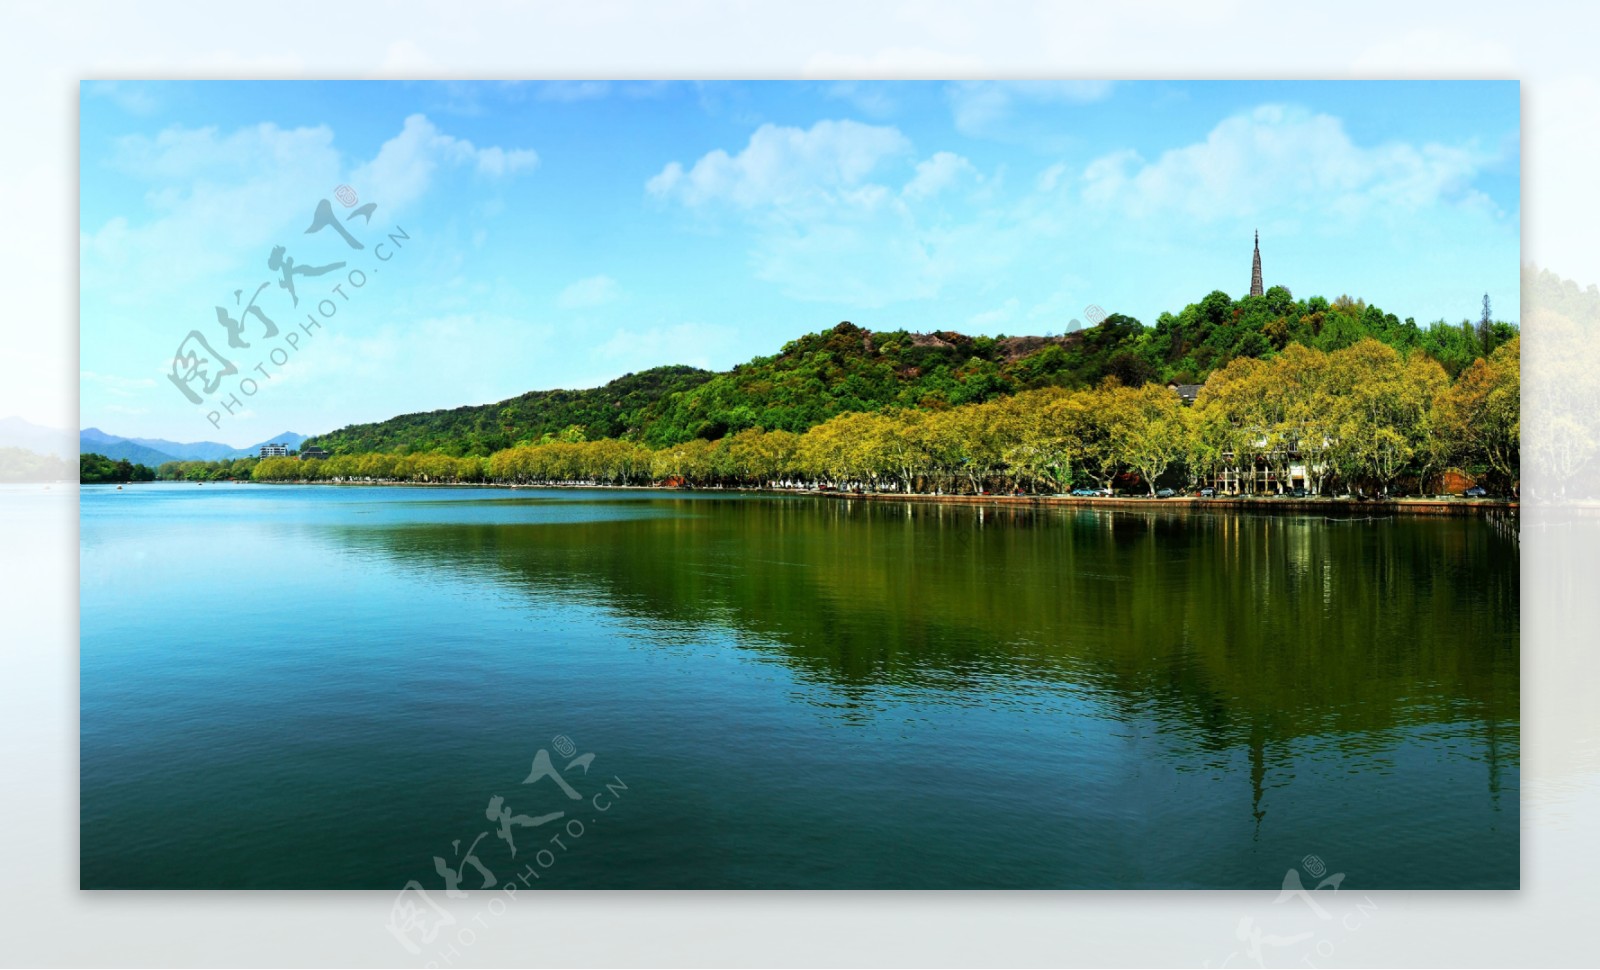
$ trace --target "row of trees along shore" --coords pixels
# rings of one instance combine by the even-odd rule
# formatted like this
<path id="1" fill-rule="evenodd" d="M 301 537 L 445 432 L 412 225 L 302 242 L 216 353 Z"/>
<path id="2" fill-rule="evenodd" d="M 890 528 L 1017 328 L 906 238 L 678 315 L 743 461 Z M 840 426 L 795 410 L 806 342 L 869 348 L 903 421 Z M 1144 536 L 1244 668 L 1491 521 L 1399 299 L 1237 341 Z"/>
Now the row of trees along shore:
<path id="1" fill-rule="evenodd" d="M 1464 469 L 1506 491 L 1520 479 L 1520 340 L 1513 337 L 1451 378 L 1438 360 L 1420 348 L 1401 349 L 1370 338 L 1330 352 L 1292 342 L 1270 358 L 1238 357 L 1211 374 L 1191 408 L 1163 383 L 1128 386 L 1113 376 L 1088 389 L 1040 388 L 976 403 L 935 409 L 907 408 L 842 413 L 800 432 L 747 428 L 714 440 L 700 438 L 659 447 L 613 438 L 586 441 L 580 426 L 475 458 L 432 453 L 341 453 L 325 459 L 269 458 L 255 463 L 250 476 L 257 481 L 302 481 L 634 485 L 669 484 L 736 487 L 813 484 L 892 491 L 957 493 L 996 489 L 1052 494 L 1082 485 L 1136 484 L 1153 492 L 1160 481 L 1197 486 L 1227 467 L 1270 467 L 1277 482 L 1287 481 L 1290 462 L 1306 466 L 1307 486 L 1315 494 L 1431 492 L 1448 469 Z"/>
<path id="2" fill-rule="evenodd" d="M 143 482 L 154 481 L 158 477 L 155 470 L 145 465 L 133 463 L 127 459 L 113 459 L 97 453 L 82 453 L 79 457 L 78 481 L 83 484 L 101 484 Z"/>

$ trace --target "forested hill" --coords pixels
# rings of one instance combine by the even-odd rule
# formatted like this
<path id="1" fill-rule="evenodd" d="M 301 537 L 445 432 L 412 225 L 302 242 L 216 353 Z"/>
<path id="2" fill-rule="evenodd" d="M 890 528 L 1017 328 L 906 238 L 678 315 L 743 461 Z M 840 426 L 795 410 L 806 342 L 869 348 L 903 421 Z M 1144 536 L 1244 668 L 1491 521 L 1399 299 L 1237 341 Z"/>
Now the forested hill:
<path id="1" fill-rule="evenodd" d="M 1094 382 L 1127 362 L 1107 359 L 1137 321 L 1111 319 L 1102 327 L 1055 337 L 969 337 L 958 333 L 914 334 L 904 331 L 874 333 L 848 323 L 792 341 L 776 356 L 760 357 L 721 373 L 673 365 L 630 374 L 596 389 L 533 392 L 499 403 L 399 416 L 382 422 L 349 426 L 305 442 L 336 454 L 402 451 L 482 456 L 519 443 L 534 443 L 548 436 L 573 439 L 626 438 L 658 446 L 696 438 L 716 438 L 751 426 L 800 432 L 844 411 L 874 411 L 893 406 L 940 407 L 986 400 L 1010 391 L 1052 384 L 1074 386 Z M 1141 382 L 1138 372 L 1120 375 L 1134 384 Z"/>
<path id="2" fill-rule="evenodd" d="M 1331 352 L 1370 337 L 1406 351 L 1418 349 L 1437 359 L 1451 376 L 1517 332 L 1509 323 L 1417 324 L 1351 298 L 1294 300 L 1286 288 L 1274 287 L 1265 294 L 1235 300 L 1219 290 L 1175 314 L 1163 313 L 1152 328 L 1123 314 L 1112 314 L 1097 326 L 1059 336 L 971 337 L 953 332 L 872 331 L 847 323 L 790 342 L 775 356 L 756 358 L 721 374 L 673 365 L 628 375 L 597 389 L 535 391 L 500 403 L 401 416 L 377 423 L 350 426 L 306 442 L 337 454 L 410 451 L 474 457 L 549 438 L 585 439 L 624 438 L 657 447 L 698 438 L 714 440 L 747 428 L 801 432 L 841 413 L 900 407 L 941 409 L 1044 386 L 1085 387 L 1112 376 L 1129 385 L 1160 382 L 1198 383 L 1236 357 L 1270 357 L 1292 342 Z"/>
<path id="3" fill-rule="evenodd" d="M 623 376 L 601 387 L 581 390 L 534 391 L 498 403 L 403 415 L 376 423 L 351 425 L 305 441 L 302 447 L 319 446 L 332 453 L 345 454 L 401 450 L 480 456 L 523 442 L 536 442 L 547 435 L 554 436 L 575 427 L 588 437 L 636 437 L 646 421 L 646 409 L 663 398 L 689 391 L 715 376 L 713 372 L 675 364 Z"/>

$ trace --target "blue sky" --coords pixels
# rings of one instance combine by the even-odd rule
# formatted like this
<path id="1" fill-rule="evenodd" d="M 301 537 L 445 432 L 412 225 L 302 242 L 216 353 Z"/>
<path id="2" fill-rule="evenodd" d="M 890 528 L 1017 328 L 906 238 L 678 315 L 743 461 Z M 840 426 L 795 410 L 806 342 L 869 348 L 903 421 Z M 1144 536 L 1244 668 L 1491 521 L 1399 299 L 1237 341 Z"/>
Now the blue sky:
<path id="1" fill-rule="evenodd" d="M 450 82 L 87 82 L 82 86 L 80 163 L 81 424 L 131 436 L 252 443 L 284 430 L 312 433 L 395 414 L 493 401 L 535 389 L 588 386 L 666 362 L 724 368 L 846 319 L 873 329 L 955 329 L 970 333 L 1062 333 L 1093 304 L 1149 322 L 1219 288 L 1239 296 L 1248 289 L 1252 231 L 1261 230 L 1265 278 L 1302 296 L 1352 294 L 1419 322 L 1475 316 L 1487 291 L 1500 318 L 1519 319 L 1519 90 L 1516 82 L 1061 82 L 468 83 Z M 236 373 L 190 381 L 198 406 L 169 378 L 180 343 L 196 329 Z M 295 276 L 296 307 L 267 263 L 279 245 L 303 268 L 346 264 L 319 276 Z M 235 317 L 263 282 L 258 303 L 279 334 L 246 317 L 234 348 L 216 307 Z M 322 199 L 362 248 L 353 250 L 331 230 L 305 234 Z M 325 298 L 335 310 L 293 346 L 282 342 Z M 347 206 L 334 193 L 343 184 L 360 198 Z"/>

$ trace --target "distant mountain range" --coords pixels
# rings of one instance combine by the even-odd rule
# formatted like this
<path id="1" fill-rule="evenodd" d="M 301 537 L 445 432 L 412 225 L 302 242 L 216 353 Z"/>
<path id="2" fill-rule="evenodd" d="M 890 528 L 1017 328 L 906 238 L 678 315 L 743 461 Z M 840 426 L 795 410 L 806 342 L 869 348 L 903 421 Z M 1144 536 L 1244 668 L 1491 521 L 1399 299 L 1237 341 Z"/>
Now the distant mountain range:
<path id="1" fill-rule="evenodd" d="M 280 443 L 291 449 L 298 449 L 308 436 L 287 432 L 242 450 L 219 442 L 182 443 L 161 439 L 127 438 L 107 433 L 97 428 L 82 429 L 77 446 L 74 450 L 71 431 L 37 425 L 16 416 L 0 418 L 0 482 L 43 482 L 76 480 L 78 454 L 98 454 L 114 460 L 124 459 L 153 469 L 166 462 L 184 460 L 215 460 L 258 455 L 263 444 Z"/>
<path id="2" fill-rule="evenodd" d="M 0 447 L 18 448 L 40 455 L 48 455 L 63 459 L 75 458 L 71 434 L 68 430 L 43 427 L 14 416 L 0 419 Z"/>
<path id="3" fill-rule="evenodd" d="M 97 428 L 88 428 L 81 431 L 79 437 L 79 452 L 100 454 L 113 459 L 126 459 L 132 462 L 154 467 L 169 461 L 212 461 L 257 455 L 262 445 L 270 443 L 281 443 L 292 449 L 297 449 L 307 436 L 292 432 L 285 432 L 244 449 L 239 449 L 224 443 L 208 441 L 186 443 L 160 439 L 130 438 L 109 434 Z"/>
<path id="4" fill-rule="evenodd" d="M 99 454 L 112 459 L 125 459 L 136 464 L 141 464 L 154 468 L 166 462 L 178 460 L 175 456 L 127 440 L 105 435 L 92 436 L 86 432 L 80 438 L 80 454 Z"/>
<path id="5" fill-rule="evenodd" d="M 124 459 L 154 468 L 165 462 L 197 460 L 210 461 L 258 455 L 263 444 L 280 443 L 291 449 L 298 449 L 308 436 L 293 432 L 285 432 L 243 449 L 214 441 L 179 442 L 163 439 L 132 438 L 111 434 L 97 428 L 81 429 L 75 449 L 70 431 L 37 425 L 14 416 L 0 419 L 0 448 L 17 448 L 34 454 L 75 461 L 78 454 L 95 453 L 114 459 Z"/>

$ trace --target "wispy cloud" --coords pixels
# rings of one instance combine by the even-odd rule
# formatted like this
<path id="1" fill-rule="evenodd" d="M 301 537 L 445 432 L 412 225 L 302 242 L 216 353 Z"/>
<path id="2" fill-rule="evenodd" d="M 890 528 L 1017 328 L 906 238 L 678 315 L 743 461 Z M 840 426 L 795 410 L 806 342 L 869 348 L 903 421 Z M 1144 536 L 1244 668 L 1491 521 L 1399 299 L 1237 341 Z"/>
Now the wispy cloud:
<path id="1" fill-rule="evenodd" d="M 620 292 L 617 281 L 606 275 L 597 275 L 575 281 L 564 288 L 557 298 L 558 307 L 569 310 L 593 308 L 609 303 L 617 299 Z"/>
<path id="2" fill-rule="evenodd" d="M 733 156 L 721 149 L 710 151 L 688 168 L 674 161 L 646 183 L 648 193 L 693 207 L 720 200 L 744 208 L 771 207 L 796 209 L 849 197 L 863 198 L 868 178 L 891 160 L 909 155 L 912 143 L 895 127 L 869 125 L 847 120 L 827 120 L 804 129 L 766 124 L 757 129 L 743 149 Z"/>
<path id="3" fill-rule="evenodd" d="M 534 168 L 539 158 L 533 149 L 478 146 L 440 131 L 425 115 L 411 115 L 398 134 L 384 142 L 374 157 L 348 170 L 329 126 L 282 128 L 267 122 L 225 132 L 215 127 L 169 127 L 154 135 L 133 135 L 114 138 L 108 166 L 145 184 L 145 193 L 125 211 L 80 234 L 83 289 L 129 305 L 149 305 L 175 289 L 238 268 L 239 254 L 250 253 L 253 268 L 265 269 L 265 248 L 303 231 L 318 195 L 345 181 L 357 187 L 363 198 L 378 201 L 387 216 L 402 211 L 426 195 L 443 171 L 463 171 L 493 181 Z"/>
<path id="4" fill-rule="evenodd" d="M 132 115 L 145 116 L 153 114 L 161 108 L 161 101 L 155 94 L 152 86 L 141 82 L 119 81 L 84 81 L 82 90 L 85 96 L 109 100 Z"/>
<path id="5" fill-rule="evenodd" d="M 607 81 L 587 80 L 559 81 L 544 82 L 537 85 L 535 96 L 542 100 L 568 102 L 601 99 L 611 93 L 612 87 Z"/>
<path id="6" fill-rule="evenodd" d="M 533 169 L 540 162 L 537 152 L 531 149 L 506 149 L 498 146 L 476 147 L 472 142 L 443 133 L 423 115 L 415 114 L 406 118 L 401 132 L 383 144 L 375 158 L 352 173 L 352 182 L 393 208 L 402 209 L 426 192 L 436 170 L 443 166 L 467 167 L 487 177 L 499 177 Z"/>
<path id="7" fill-rule="evenodd" d="M 1131 149 L 1106 154 L 1090 163 L 1084 171 L 1083 199 L 1088 205 L 1134 219 L 1181 215 L 1204 221 L 1266 213 L 1312 213 L 1358 219 L 1379 213 L 1410 212 L 1439 204 L 1479 206 L 1487 200 L 1472 187 L 1473 178 L 1493 156 L 1472 145 L 1412 144 L 1398 141 L 1370 146 L 1356 145 L 1338 118 L 1290 105 L 1270 104 L 1224 119 L 1202 141 L 1169 150 L 1150 162 Z"/>
<path id="8" fill-rule="evenodd" d="M 964 81 L 951 83 L 946 90 L 956 128 L 964 134 L 978 137 L 989 136 L 1016 117 L 1018 104 L 1039 105 L 1082 105 L 1104 100 L 1112 94 L 1113 83 L 1105 80 L 1042 80 L 1038 81 Z"/>
<path id="9" fill-rule="evenodd" d="M 902 190 L 905 196 L 918 199 L 931 197 L 958 183 L 962 179 L 982 180 L 982 177 L 969 160 L 952 152 L 940 151 L 917 165 L 915 174 Z"/>
<path id="10" fill-rule="evenodd" d="M 976 185 L 982 178 L 968 158 L 943 150 L 918 162 L 912 141 L 895 127 L 826 120 L 806 129 L 761 125 L 741 151 L 711 150 L 688 168 L 674 161 L 648 182 L 647 192 L 713 218 L 725 213 L 744 221 L 752 233 L 749 259 L 756 278 L 779 285 L 788 297 L 877 308 L 897 301 L 933 298 L 952 278 L 978 279 L 1015 251 L 1018 240 L 999 229 L 1010 217 L 1000 210 L 973 209 L 968 199 L 959 213 L 950 215 L 937 197 L 965 180 Z"/>

